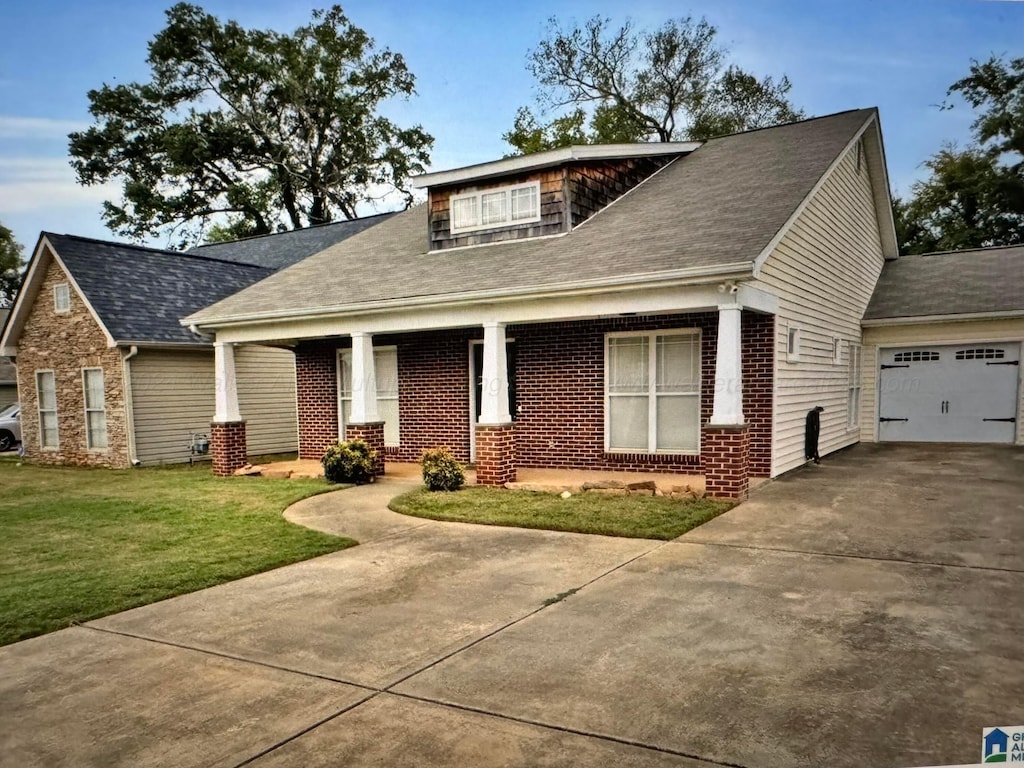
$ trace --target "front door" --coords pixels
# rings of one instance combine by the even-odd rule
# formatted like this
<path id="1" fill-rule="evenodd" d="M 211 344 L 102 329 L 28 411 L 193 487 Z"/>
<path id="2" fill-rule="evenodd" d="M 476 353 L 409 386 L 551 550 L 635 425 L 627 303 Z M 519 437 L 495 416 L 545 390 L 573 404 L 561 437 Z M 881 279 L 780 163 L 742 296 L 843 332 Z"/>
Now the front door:
<path id="1" fill-rule="evenodd" d="M 471 345 L 470 366 L 471 396 L 471 419 L 470 423 L 471 445 L 471 460 L 476 461 L 475 427 L 479 420 L 481 412 L 482 397 L 483 341 L 472 341 Z M 510 413 L 514 421 L 516 417 L 516 358 L 514 341 L 506 341 Z"/>

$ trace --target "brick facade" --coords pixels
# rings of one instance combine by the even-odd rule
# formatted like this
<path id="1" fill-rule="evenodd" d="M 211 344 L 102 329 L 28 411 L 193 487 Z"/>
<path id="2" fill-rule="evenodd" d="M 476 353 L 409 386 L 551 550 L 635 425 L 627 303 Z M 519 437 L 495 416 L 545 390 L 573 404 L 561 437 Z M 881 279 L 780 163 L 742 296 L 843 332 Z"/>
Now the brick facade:
<path id="1" fill-rule="evenodd" d="M 327 343 L 304 343 L 296 347 L 295 354 L 298 424 L 299 428 L 299 457 L 305 459 L 321 460 L 327 448 L 337 442 L 339 435 L 339 422 L 337 410 L 338 396 L 336 345 Z"/>
<path id="2" fill-rule="evenodd" d="M 504 425 L 477 425 L 476 430 L 476 471 L 477 485 L 500 486 L 516 480 L 516 448 L 515 431 L 512 424 Z"/>
<path id="3" fill-rule="evenodd" d="M 367 443 L 371 450 L 377 451 L 373 467 L 374 476 L 384 475 L 385 471 L 384 428 L 384 422 L 374 422 L 361 424 L 351 424 L 346 426 L 345 436 L 346 440 L 361 440 Z"/>
<path id="4" fill-rule="evenodd" d="M 246 463 L 246 426 L 244 421 L 238 422 L 215 422 L 211 424 L 211 439 L 210 450 L 214 475 L 222 477 L 231 475 L 237 469 Z"/>
<path id="5" fill-rule="evenodd" d="M 607 453 L 604 448 L 604 338 L 610 332 L 700 328 L 702 361 L 701 424 L 708 424 L 713 406 L 718 318 L 717 312 L 618 318 L 510 326 L 506 335 L 515 341 L 516 377 L 515 450 L 517 466 L 665 472 L 702 472 L 707 448 L 703 433 L 701 454 L 679 455 Z M 417 462 L 423 449 L 447 445 L 461 462 L 470 459 L 470 392 L 469 369 L 470 341 L 482 338 L 482 328 L 377 336 L 374 345 L 398 347 L 400 446 L 385 449 L 387 459 Z M 742 317 L 744 412 L 749 425 L 750 474 L 766 477 L 770 472 L 774 354 L 773 347 L 774 318 L 745 311 Z M 296 351 L 301 456 L 318 459 L 337 438 L 337 408 L 336 355 L 340 342 L 301 345 Z"/>
<path id="6" fill-rule="evenodd" d="M 126 467 L 130 465 L 121 350 L 108 347 L 107 337 L 57 262 L 51 261 L 18 343 L 17 377 L 22 413 L 23 443 L 26 457 L 42 463 Z M 104 400 L 108 448 L 92 450 L 87 447 L 83 368 L 101 368 L 104 380 Z M 43 370 L 53 371 L 55 379 L 59 448 L 41 448 L 36 381 L 36 373 Z M 70 312 L 56 313 L 54 304 L 54 285 L 69 284 Z"/>
<path id="7" fill-rule="evenodd" d="M 739 426 L 705 426 L 702 432 L 702 439 L 705 464 L 705 485 L 707 495 L 716 498 L 741 500 L 747 498 L 749 487 L 749 456 L 751 430 L 745 425 Z"/>

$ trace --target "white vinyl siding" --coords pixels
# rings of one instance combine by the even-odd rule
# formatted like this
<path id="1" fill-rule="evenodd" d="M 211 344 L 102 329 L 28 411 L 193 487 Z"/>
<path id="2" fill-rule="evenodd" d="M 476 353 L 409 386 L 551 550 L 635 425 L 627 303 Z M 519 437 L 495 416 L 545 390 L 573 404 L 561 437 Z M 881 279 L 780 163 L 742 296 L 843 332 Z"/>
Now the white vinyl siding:
<path id="1" fill-rule="evenodd" d="M 212 350 L 182 351 L 143 350 L 131 362 L 132 396 L 137 458 L 144 464 L 188 462 L 189 458 L 189 436 L 191 432 L 209 434 L 215 407 L 215 376 Z M 246 423 L 247 452 L 252 455 L 297 451 L 298 444 L 295 388 L 294 356 L 289 350 L 244 345 L 235 350 L 236 375 L 240 412 Z"/>
<path id="2" fill-rule="evenodd" d="M 669 453 L 690 453 L 699 451 L 700 435 L 700 334 L 694 330 L 609 334 L 606 338 L 605 449 L 612 452 Z"/>
<path id="3" fill-rule="evenodd" d="M 59 439 L 55 376 L 54 371 L 36 371 L 36 382 L 40 439 L 40 447 L 48 449 L 59 448 Z"/>
<path id="4" fill-rule="evenodd" d="M 397 347 L 379 347 L 374 349 L 375 371 L 379 415 L 384 424 L 384 439 L 386 447 L 398 447 L 400 442 L 399 405 L 397 353 Z M 341 417 L 339 438 L 343 439 L 345 427 L 350 421 L 352 392 L 351 361 L 351 350 L 339 350 L 339 406 Z"/>
<path id="5" fill-rule="evenodd" d="M 973 344 L 983 346 L 985 342 L 1018 342 L 1024 344 L 1024 317 L 1016 319 L 878 326 L 865 328 L 862 364 L 862 388 L 860 422 L 862 439 L 871 442 L 878 441 L 878 398 L 879 348 L 940 345 Z M 1024 385 L 1020 385 L 1017 418 L 1016 444 L 1024 446 Z"/>
<path id="6" fill-rule="evenodd" d="M 83 386 L 87 449 L 92 450 L 104 450 L 108 448 L 104 379 L 103 370 L 99 368 L 88 368 L 83 370 Z"/>
<path id="7" fill-rule="evenodd" d="M 541 217 L 540 210 L 540 182 L 530 182 L 525 184 L 515 185 L 454 195 L 450 199 L 450 231 L 454 234 L 480 229 L 498 227 L 539 221 Z"/>
<path id="8" fill-rule="evenodd" d="M 833 342 L 836 336 L 857 345 L 861 338 L 860 323 L 884 261 L 875 205 L 870 184 L 871 164 L 864 164 L 859 174 L 856 167 L 856 148 L 851 148 L 833 171 L 763 265 L 759 279 L 754 283 L 779 296 L 774 395 L 772 477 L 804 464 L 805 414 L 819 404 L 825 409 L 821 415 L 820 452 L 823 456 L 858 441 L 858 430 L 847 429 L 849 390 L 847 354 L 836 365 Z M 799 359 L 790 362 L 788 329 L 799 328 Z"/>

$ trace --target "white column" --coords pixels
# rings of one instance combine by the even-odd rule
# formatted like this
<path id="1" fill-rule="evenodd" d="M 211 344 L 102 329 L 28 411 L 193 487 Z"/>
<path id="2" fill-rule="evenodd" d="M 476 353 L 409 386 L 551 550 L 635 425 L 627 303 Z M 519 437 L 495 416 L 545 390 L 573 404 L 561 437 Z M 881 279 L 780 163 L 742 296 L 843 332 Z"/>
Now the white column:
<path id="1" fill-rule="evenodd" d="M 481 394 L 481 412 L 479 423 L 486 425 L 497 425 L 508 424 L 512 421 L 509 404 L 507 360 L 505 325 L 497 322 L 484 323 L 484 339 Z"/>
<path id="2" fill-rule="evenodd" d="M 719 318 L 713 411 L 710 422 L 713 425 L 739 425 L 745 423 L 742 407 L 741 313 L 741 307 L 737 305 L 720 305 L 719 310 Z"/>
<path id="3" fill-rule="evenodd" d="M 213 421 L 217 423 L 241 422 L 241 417 L 238 402 L 234 354 L 234 344 L 219 342 L 214 343 L 215 361 L 215 413 Z"/>
<path id="4" fill-rule="evenodd" d="M 362 424 L 380 421 L 377 397 L 377 390 L 373 344 L 373 338 L 370 333 L 354 332 L 352 336 L 352 387 L 351 424 Z"/>

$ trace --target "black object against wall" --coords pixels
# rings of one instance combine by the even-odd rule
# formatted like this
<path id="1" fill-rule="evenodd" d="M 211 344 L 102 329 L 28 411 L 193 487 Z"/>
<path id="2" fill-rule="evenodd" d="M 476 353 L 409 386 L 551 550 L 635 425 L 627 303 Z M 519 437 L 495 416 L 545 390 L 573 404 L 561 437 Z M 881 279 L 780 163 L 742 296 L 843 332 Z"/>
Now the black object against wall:
<path id="1" fill-rule="evenodd" d="M 820 463 L 819 449 L 820 419 L 819 414 L 825 410 L 822 406 L 817 406 L 808 412 L 806 417 L 805 440 L 805 459 L 813 459 L 816 464 Z"/>

